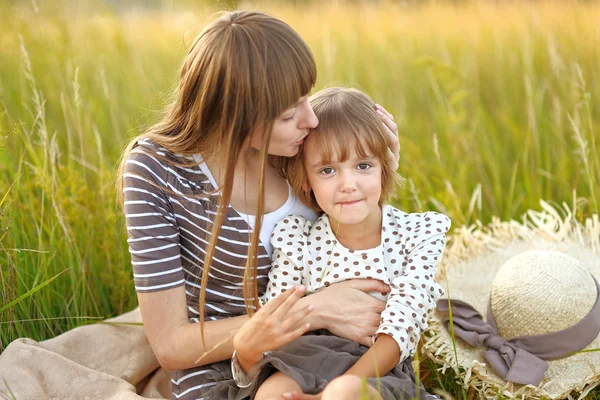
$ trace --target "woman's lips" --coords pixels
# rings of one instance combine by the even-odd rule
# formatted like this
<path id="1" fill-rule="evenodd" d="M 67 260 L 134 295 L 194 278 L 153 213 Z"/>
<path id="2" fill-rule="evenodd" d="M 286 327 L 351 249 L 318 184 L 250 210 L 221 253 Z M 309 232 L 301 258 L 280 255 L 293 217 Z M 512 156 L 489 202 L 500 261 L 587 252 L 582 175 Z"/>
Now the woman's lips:
<path id="1" fill-rule="evenodd" d="M 308 135 L 308 133 L 306 133 L 301 139 L 295 142 L 296 145 L 300 145 L 303 144 L 304 141 Z"/>

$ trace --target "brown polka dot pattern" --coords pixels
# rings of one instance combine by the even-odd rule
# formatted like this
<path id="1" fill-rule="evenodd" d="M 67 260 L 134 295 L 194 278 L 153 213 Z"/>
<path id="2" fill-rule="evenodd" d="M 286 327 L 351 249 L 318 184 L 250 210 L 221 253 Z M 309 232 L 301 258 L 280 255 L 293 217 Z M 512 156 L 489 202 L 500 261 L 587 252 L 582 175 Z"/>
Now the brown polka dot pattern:
<path id="1" fill-rule="evenodd" d="M 377 333 L 385 333 L 394 338 L 400 349 L 401 361 L 413 355 L 421 334 L 427 327 L 428 314 L 433 309 L 438 298 L 444 293 L 435 280 L 436 269 L 446 242 L 445 234 L 450 227 L 450 221 L 445 215 L 434 212 L 407 214 L 388 205 L 382 207 L 383 215 L 381 244 L 373 249 L 363 250 L 348 249 L 338 243 L 330 227 L 328 217 L 324 215 L 313 223 L 300 216 L 289 216 L 279 222 L 274 229 L 271 240 L 273 247 L 273 266 L 269 274 L 269 281 L 266 292 L 260 300 L 263 304 L 293 286 L 301 283 L 307 286 L 307 294 L 338 282 L 358 278 L 381 280 L 390 285 L 392 291 L 386 296 L 371 294 L 387 301 L 386 308 L 381 315 L 381 322 Z"/>

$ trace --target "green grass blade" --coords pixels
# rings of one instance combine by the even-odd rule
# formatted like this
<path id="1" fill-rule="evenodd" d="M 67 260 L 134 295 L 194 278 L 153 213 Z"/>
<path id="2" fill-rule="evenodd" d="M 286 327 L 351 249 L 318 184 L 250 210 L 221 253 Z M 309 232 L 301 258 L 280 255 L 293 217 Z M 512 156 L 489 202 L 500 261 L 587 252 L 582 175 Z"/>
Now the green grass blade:
<path id="1" fill-rule="evenodd" d="M 52 282 L 61 275 L 69 269 L 62 271 L 56 275 L 36 286 L 34 288 L 23 294 L 14 300 L 5 305 L 0 308 L 0 313 L 1 313 L 8 309 L 12 307 L 21 301 L 37 292 Z"/>

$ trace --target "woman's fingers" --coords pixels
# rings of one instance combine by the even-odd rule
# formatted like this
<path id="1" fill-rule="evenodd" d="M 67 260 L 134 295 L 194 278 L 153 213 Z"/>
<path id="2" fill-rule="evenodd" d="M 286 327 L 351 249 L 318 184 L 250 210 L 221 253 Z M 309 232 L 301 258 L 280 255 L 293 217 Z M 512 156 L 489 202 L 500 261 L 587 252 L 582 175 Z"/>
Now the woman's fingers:
<path id="1" fill-rule="evenodd" d="M 375 109 L 383 124 L 387 135 L 387 140 L 390 151 L 390 161 L 393 166 L 397 166 L 399 162 L 400 143 L 398 137 L 398 127 L 394 120 L 393 115 L 389 113 L 386 109 L 376 103 Z"/>
<path id="2" fill-rule="evenodd" d="M 387 158 L 391 167 L 395 169 L 399 166 L 399 152 L 398 155 L 393 152 L 390 148 L 388 148 L 387 153 Z"/>
<path id="3" fill-rule="evenodd" d="M 385 129 L 387 137 L 388 146 L 390 151 L 393 156 L 394 165 L 397 166 L 399 161 L 400 143 L 397 134 L 397 127 L 395 123 L 387 118 L 388 117 L 383 117 L 384 121 Z M 386 122 L 386 120 L 393 125 L 396 130 L 394 132 Z"/>
<path id="4" fill-rule="evenodd" d="M 383 113 L 389 118 L 392 120 L 394 120 L 394 118 L 392 114 L 387 111 L 384 107 L 378 104 L 375 104 L 375 109 Z"/>
<path id="5" fill-rule="evenodd" d="M 278 295 L 274 298 L 266 303 L 260 310 L 267 314 L 272 314 L 276 312 L 289 298 L 293 296 L 296 291 L 301 290 L 300 298 L 304 293 L 306 288 L 302 285 L 298 285 L 293 287 L 286 291 Z M 294 304 L 296 302 L 292 300 Z"/>
<path id="6" fill-rule="evenodd" d="M 384 281 L 373 279 L 351 279 L 353 280 L 346 281 L 351 288 L 359 290 L 365 292 L 372 292 L 389 293 L 391 287 L 383 282 Z"/>
<path id="7" fill-rule="evenodd" d="M 273 316 L 280 319 L 284 319 L 288 313 L 295 305 L 299 299 L 303 297 L 306 290 L 306 287 L 303 285 L 297 285 L 277 297 L 287 294 L 289 292 L 293 292 L 287 296 L 282 303 L 277 306 L 275 310 L 272 311 Z"/>
<path id="8" fill-rule="evenodd" d="M 370 347 L 373 345 L 372 336 L 361 336 L 363 337 L 359 338 L 358 343 L 365 346 Z"/>
<path id="9" fill-rule="evenodd" d="M 280 345 L 281 347 L 285 344 L 289 343 L 294 340 L 306 333 L 310 328 L 310 323 L 303 323 L 303 324 L 296 328 L 284 334 L 283 334 L 279 337 Z"/>
<path id="10" fill-rule="evenodd" d="M 292 329 L 301 324 L 306 323 L 306 316 L 315 308 L 311 305 L 307 305 L 309 306 L 304 307 L 300 310 L 294 313 L 290 313 L 284 323 L 287 330 L 288 329 Z"/>

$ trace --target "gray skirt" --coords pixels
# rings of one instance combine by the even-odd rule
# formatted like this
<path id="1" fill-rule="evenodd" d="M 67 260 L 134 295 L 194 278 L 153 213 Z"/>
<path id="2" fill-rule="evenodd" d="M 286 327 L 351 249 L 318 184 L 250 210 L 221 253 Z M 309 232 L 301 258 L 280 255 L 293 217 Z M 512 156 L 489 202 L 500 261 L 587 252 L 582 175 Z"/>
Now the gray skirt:
<path id="1" fill-rule="evenodd" d="M 244 389 L 238 388 L 232 378 L 230 362 L 222 362 L 211 365 L 211 371 L 209 375 L 217 384 L 209 389 L 200 396 L 205 399 L 221 399 L 236 400 L 251 399 L 262 382 L 275 372 L 280 371 L 298 383 L 304 393 L 309 394 L 319 394 L 330 381 L 346 372 L 369 348 L 354 342 L 333 335 L 326 331 L 315 331 L 301 337 L 266 356 L 260 363 L 262 370 L 252 386 Z M 377 389 L 384 400 L 414 399 L 425 400 L 440 398 L 427 393 L 422 385 L 417 381 L 410 358 L 397 366 L 385 376 L 378 378 L 368 378 L 367 383 Z"/>

